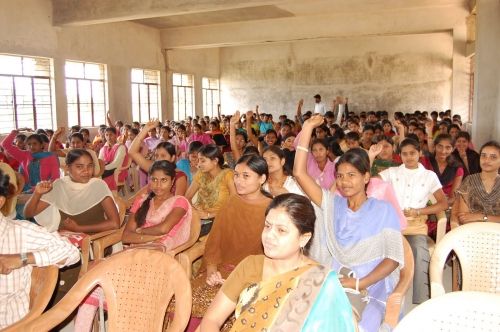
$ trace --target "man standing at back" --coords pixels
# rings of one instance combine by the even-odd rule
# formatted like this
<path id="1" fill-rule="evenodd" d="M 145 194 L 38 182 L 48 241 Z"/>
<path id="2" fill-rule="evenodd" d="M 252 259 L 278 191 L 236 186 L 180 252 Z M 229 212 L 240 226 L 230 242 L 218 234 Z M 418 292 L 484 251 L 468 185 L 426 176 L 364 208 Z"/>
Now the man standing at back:
<path id="1" fill-rule="evenodd" d="M 318 94 L 317 93 L 314 97 L 315 101 L 314 113 L 317 114 L 325 115 L 326 111 L 325 103 L 321 102 L 321 96 Z"/>

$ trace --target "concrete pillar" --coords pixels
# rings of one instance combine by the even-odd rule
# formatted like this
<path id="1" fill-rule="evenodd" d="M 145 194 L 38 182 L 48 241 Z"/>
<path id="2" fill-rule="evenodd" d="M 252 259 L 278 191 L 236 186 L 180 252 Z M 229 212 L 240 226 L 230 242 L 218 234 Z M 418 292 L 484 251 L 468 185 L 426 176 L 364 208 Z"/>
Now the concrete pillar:
<path id="1" fill-rule="evenodd" d="M 194 75 L 194 116 L 198 115 L 202 118 L 204 116 L 203 111 L 203 103 L 202 82 L 202 75 Z"/>
<path id="2" fill-rule="evenodd" d="M 108 94 L 109 109 L 112 120 L 115 121 L 119 119 L 126 123 L 132 123 L 132 111 L 131 88 L 131 68 L 122 66 L 118 66 L 108 65 Z"/>
<path id="3" fill-rule="evenodd" d="M 56 57 L 53 61 L 54 77 L 54 92 L 55 99 L 53 102 L 55 109 L 55 120 L 54 125 L 57 127 L 65 127 L 71 126 L 76 124 L 69 124 L 68 122 L 67 105 L 65 77 L 65 59 L 60 58 Z"/>
<path id="4" fill-rule="evenodd" d="M 474 105 L 473 116 L 472 139 L 476 146 L 480 146 L 487 141 L 493 139 L 500 140 L 500 0 L 477 0 L 477 27 L 475 65 L 476 63 L 475 80 Z"/>
<path id="5" fill-rule="evenodd" d="M 468 112 L 469 84 L 469 77 L 467 69 L 468 63 L 466 56 L 466 26 L 465 22 L 453 28 L 453 41 L 452 76 L 452 110 L 453 114 L 459 114 L 464 122 L 470 121 Z"/>

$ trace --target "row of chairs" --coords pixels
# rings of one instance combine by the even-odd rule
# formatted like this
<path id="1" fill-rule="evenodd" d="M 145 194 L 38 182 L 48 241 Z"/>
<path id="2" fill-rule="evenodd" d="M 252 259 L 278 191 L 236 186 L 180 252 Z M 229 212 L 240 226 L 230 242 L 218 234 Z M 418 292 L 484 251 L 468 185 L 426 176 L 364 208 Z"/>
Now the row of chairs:
<path id="1" fill-rule="evenodd" d="M 158 272 L 164 276 L 163 284 L 169 284 L 169 278 L 175 279 L 174 286 L 182 284 L 179 301 L 176 300 L 176 314 L 169 331 L 181 331 L 180 327 L 188 321 L 191 304 L 191 294 L 189 282 L 192 263 L 203 255 L 205 241 L 198 241 L 200 226 L 199 217 L 194 213 L 189 241 L 168 253 L 165 258 L 157 252 L 140 250 L 131 250 L 115 255 L 85 274 L 81 278 L 67 295 L 69 299 L 63 301 L 43 315 L 43 320 L 37 318 L 44 310 L 52 294 L 57 278 L 57 267 L 33 268 L 30 313 L 19 323 L 11 327 L 7 331 L 26 330 L 30 328 L 46 330 L 51 326 L 55 326 L 74 310 L 84 297 L 98 284 L 104 287 L 106 299 L 113 294 L 122 294 L 123 299 L 117 299 L 110 305 L 108 301 L 108 327 L 126 328 L 135 331 L 137 322 L 142 322 L 143 317 L 151 319 L 146 309 L 154 299 L 161 301 L 165 298 L 170 299 L 173 291 L 177 297 L 178 288 L 171 288 L 168 293 L 155 292 L 156 283 L 148 278 L 155 279 Z M 500 225 L 489 223 L 474 223 L 454 229 L 440 240 L 432 255 L 430 271 L 432 299 L 417 307 L 398 324 L 402 305 L 406 293 L 412 282 L 413 274 L 413 256 L 408 242 L 404 239 L 405 267 L 401 270 L 400 281 L 388 300 L 384 323 L 393 328 L 397 327 L 401 331 L 407 331 L 408 321 L 428 321 L 434 319 L 436 325 L 455 324 L 458 318 L 448 319 L 449 315 L 442 315 L 444 306 L 438 310 L 433 306 L 440 306 L 443 301 L 456 301 L 455 297 L 462 295 L 473 302 L 483 295 L 485 300 L 496 304 L 500 295 L 484 295 L 490 293 L 500 293 L 500 249 L 498 245 L 500 238 Z M 456 295 L 445 294 L 442 279 L 444 265 L 451 251 L 455 252 L 461 263 L 463 277 L 462 292 Z M 105 248 L 121 241 L 123 227 L 119 230 L 94 239 L 87 246 L 92 246 L 96 260 L 103 257 Z M 494 317 L 490 319 L 481 318 L 486 325 L 500 324 L 498 310 L 500 306 L 496 306 L 496 316 L 491 313 L 490 306 L 481 305 L 474 308 L 483 316 Z M 155 316 L 162 325 L 165 312 L 161 303 L 153 306 L 151 310 L 162 309 L 163 315 Z M 471 311 L 461 306 L 459 319 L 467 318 Z M 154 293 L 163 294 L 161 300 L 146 294 L 152 289 Z M 138 287 L 132 285 L 140 283 L 148 286 L 136 294 Z M 140 317 L 133 315 L 133 319 L 129 319 L 130 310 L 140 312 Z M 122 300 L 132 301 L 134 304 L 121 305 L 117 305 Z M 173 266 L 167 271 L 156 265 Z M 161 330 L 154 325 L 150 330 Z M 477 295 L 469 291 L 481 291 Z M 140 323 L 138 330 L 146 325 Z"/>

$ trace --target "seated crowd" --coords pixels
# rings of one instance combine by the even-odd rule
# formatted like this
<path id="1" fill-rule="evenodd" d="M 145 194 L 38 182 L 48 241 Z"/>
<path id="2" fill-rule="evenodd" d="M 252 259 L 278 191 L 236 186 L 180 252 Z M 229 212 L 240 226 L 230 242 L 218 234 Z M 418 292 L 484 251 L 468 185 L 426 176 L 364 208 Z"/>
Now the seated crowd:
<path id="1" fill-rule="evenodd" d="M 348 110 L 347 100 L 337 97 L 330 112 L 324 106 L 302 113 L 303 100 L 299 101 L 294 120 L 283 114 L 275 122 L 272 115 L 255 111 L 215 117 L 197 117 L 184 120 L 125 124 L 108 118 L 109 126 L 102 125 L 93 139 L 88 129 L 73 125 L 65 136 L 66 129 L 14 130 L 1 141 L 0 162 L 0 283 L 0 329 L 21 320 L 28 310 L 31 267 L 55 264 L 61 267 L 75 264 L 78 260 L 78 248 L 86 236 L 123 229 L 122 241 L 126 248 L 139 247 L 167 252 L 187 242 L 195 215 L 201 220 L 201 233 L 196 245 L 203 248 L 202 260 L 195 265 L 191 282 L 193 298 L 192 314 L 188 330 L 217 331 L 238 331 L 246 329 L 304 331 L 377 331 L 383 326 L 387 300 L 396 286 L 405 263 L 404 240 L 410 244 L 414 258 L 413 303 L 419 304 L 430 298 L 428 274 L 430 257 L 427 238 L 435 236 L 435 215 L 446 212 L 453 228 L 474 221 L 500 222 L 500 144 L 494 141 L 486 142 L 477 152 L 458 115 L 445 112 L 395 112 L 391 119 L 386 111 L 353 113 Z M 75 321 L 75 331 L 90 331 L 98 303 L 102 302 L 103 292 L 97 287 L 80 305 Z M 126 223 L 123 227 L 118 203 L 123 187 L 128 205 Z"/>

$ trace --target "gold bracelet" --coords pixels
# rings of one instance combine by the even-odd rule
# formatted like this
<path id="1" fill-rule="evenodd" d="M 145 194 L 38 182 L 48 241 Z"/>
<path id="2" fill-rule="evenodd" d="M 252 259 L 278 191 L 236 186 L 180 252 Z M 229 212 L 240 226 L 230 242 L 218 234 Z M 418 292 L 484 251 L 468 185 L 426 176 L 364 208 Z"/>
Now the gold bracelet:
<path id="1" fill-rule="evenodd" d="M 308 153 L 309 151 L 309 149 L 302 146 L 298 146 L 297 145 L 296 150 L 303 151 Z"/>

